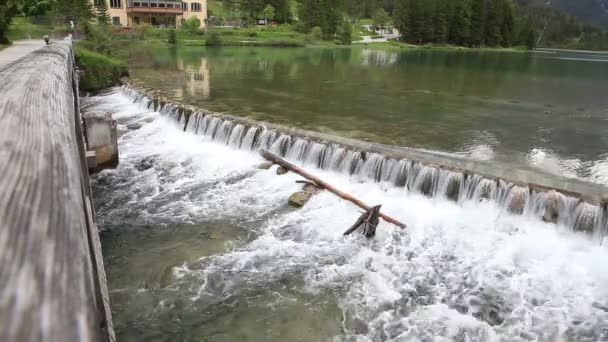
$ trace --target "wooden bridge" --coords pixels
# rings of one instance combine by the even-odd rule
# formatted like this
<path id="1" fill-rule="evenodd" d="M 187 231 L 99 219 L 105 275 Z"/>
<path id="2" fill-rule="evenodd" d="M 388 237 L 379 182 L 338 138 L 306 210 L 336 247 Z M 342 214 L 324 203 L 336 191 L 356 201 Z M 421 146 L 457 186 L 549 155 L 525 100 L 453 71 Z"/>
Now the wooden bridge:
<path id="1" fill-rule="evenodd" d="M 104 269 L 89 182 L 86 147 L 78 96 L 78 76 L 75 70 L 72 40 L 67 40 L 43 47 L 13 62 L 0 66 L 0 341 L 115 341 L 114 337 Z"/>

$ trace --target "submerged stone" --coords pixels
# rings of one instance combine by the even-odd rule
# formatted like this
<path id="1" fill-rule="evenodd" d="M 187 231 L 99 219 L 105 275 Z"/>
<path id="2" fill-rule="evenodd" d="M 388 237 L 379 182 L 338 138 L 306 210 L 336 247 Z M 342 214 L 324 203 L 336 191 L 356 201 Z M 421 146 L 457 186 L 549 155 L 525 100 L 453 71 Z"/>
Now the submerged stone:
<path id="1" fill-rule="evenodd" d="M 270 169 L 273 165 L 273 163 L 269 162 L 265 162 L 258 165 L 257 164 L 257 168 L 262 170 L 266 170 Z"/>
<path id="2" fill-rule="evenodd" d="M 302 189 L 303 191 L 308 192 L 312 194 L 315 194 L 319 192 L 322 189 L 317 186 L 313 184 L 309 183 L 305 183 Z"/>
<path id="3" fill-rule="evenodd" d="M 282 175 L 288 173 L 288 170 L 285 168 L 281 166 L 278 169 L 277 167 L 277 172 L 276 170 L 277 175 Z"/>
<path id="4" fill-rule="evenodd" d="M 132 130 L 136 130 L 141 128 L 142 126 L 142 124 L 140 123 L 129 123 L 131 124 L 127 124 L 127 129 Z"/>
<path id="5" fill-rule="evenodd" d="M 312 198 L 313 194 L 309 192 L 305 191 L 300 191 L 302 192 L 297 192 L 291 195 L 288 200 L 289 205 L 290 205 L 294 207 L 301 207 L 303 206 Z"/>

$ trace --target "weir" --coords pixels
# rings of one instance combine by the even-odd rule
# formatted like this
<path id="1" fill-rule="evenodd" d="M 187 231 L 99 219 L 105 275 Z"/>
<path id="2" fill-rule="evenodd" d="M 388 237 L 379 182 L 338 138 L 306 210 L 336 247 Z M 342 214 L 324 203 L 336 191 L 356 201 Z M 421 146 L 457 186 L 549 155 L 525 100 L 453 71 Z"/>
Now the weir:
<path id="1" fill-rule="evenodd" d="M 79 106 L 78 89 L 78 75 L 75 69 L 73 46 L 70 38 L 40 49 L 0 68 L 0 176 L 0 341 L 115 341 L 104 269 L 89 179 L 84 128 Z M 98 125 L 88 130 L 95 132 L 96 141 L 101 142 L 106 129 Z"/>
<path id="2" fill-rule="evenodd" d="M 170 117 L 186 132 L 203 136 L 236 149 L 255 151 L 265 149 L 286 158 L 325 170 L 331 170 L 351 176 L 368 178 L 380 182 L 385 182 L 433 197 L 446 198 L 457 202 L 490 200 L 512 213 L 526 215 L 577 230 L 603 236 L 608 229 L 608 188 L 602 185 L 589 183 L 579 180 L 547 175 L 529 170 L 518 169 L 504 164 L 471 160 L 442 153 L 366 142 L 290 127 L 262 122 L 231 115 L 211 112 L 156 97 L 154 92 L 132 85 L 125 81 L 122 90 L 124 94 L 147 107 Z"/>

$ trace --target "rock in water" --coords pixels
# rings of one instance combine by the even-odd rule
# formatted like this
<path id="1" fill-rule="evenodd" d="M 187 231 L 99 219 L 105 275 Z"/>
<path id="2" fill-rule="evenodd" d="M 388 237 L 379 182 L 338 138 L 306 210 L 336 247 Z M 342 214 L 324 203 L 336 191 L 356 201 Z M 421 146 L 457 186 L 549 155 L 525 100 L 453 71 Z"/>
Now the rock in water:
<path id="1" fill-rule="evenodd" d="M 142 126 L 142 124 L 140 123 L 130 123 L 132 124 L 127 124 L 127 129 L 132 130 L 136 130 L 141 128 Z"/>
<path id="2" fill-rule="evenodd" d="M 322 188 L 320 188 L 314 184 L 310 183 L 305 183 L 302 190 L 309 193 L 314 194 L 318 193 L 321 189 Z"/>
<path id="3" fill-rule="evenodd" d="M 273 165 L 273 163 L 269 162 L 265 162 L 258 165 L 257 168 L 262 170 L 266 170 L 270 169 Z"/>
<path id="4" fill-rule="evenodd" d="M 309 192 L 305 191 L 300 191 L 302 192 L 297 192 L 291 195 L 288 200 L 289 205 L 293 206 L 294 207 L 301 207 L 305 205 L 311 198 L 313 194 Z"/>
<path id="5" fill-rule="evenodd" d="M 282 175 L 288 173 L 288 170 L 285 168 L 281 166 L 278 169 L 277 167 L 277 172 L 276 170 L 277 175 Z"/>

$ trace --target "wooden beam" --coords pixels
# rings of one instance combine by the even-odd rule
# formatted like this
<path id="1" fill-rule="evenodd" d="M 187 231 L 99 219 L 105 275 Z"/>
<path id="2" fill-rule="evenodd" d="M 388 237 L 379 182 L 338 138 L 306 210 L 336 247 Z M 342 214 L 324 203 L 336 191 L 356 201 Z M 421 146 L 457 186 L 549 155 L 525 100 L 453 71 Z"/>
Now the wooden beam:
<path id="1" fill-rule="evenodd" d="M 373 208 L 360 200 L 332 186 L 326 182 L 276 155 L 266 150 L 260 150 L 260 155 L 266 159 L 306 178 L 314 183 L 318 186 L 331 192 L 339 197 L 352 203 L 367 211 L 369 211 Z M 387 222 L 397 226 L 402 229 L 406 228 L 407 226 L 399 221 L 385 214 L 380 213 L 380 217 Z"/>

